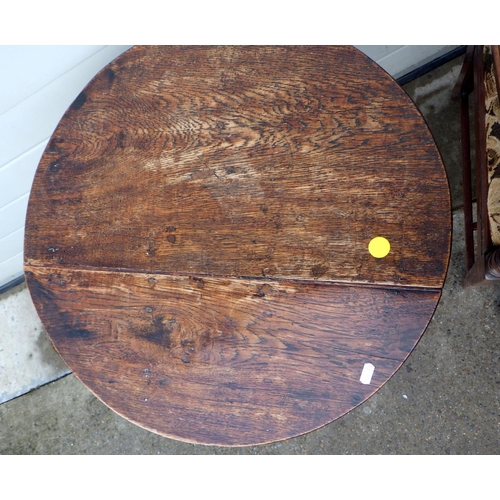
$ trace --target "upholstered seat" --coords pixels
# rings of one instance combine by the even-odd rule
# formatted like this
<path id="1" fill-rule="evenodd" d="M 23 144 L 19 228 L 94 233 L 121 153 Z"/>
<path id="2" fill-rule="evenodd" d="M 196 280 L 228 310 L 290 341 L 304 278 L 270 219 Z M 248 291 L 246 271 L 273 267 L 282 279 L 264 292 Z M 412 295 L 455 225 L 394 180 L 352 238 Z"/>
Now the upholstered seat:
<path id="1" fill-rule="evenodd" d="M 500 104 L 497 79 L 495 73 L 494 61 L 491 46 L 484 46 L 484 76 L 485 98 L 485 114 L 486 144 L 488 175 L 488 196 L 487 200 L 488 212 L 491 235 L 491 239 L 494 245 L 500 245 Z"/>

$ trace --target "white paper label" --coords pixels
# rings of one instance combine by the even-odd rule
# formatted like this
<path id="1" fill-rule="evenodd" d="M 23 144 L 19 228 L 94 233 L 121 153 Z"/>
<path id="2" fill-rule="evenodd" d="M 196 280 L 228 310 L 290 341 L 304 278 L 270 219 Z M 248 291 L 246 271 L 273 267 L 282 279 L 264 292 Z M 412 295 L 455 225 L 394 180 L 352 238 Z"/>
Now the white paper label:
<path id="1" fill-rule="evenodd" d="M 360 381 L 361 383 L 366 385 L 370 384 L 375 368 L 373 364 L 369 363 L 365 363 L 360 377 Z"/>

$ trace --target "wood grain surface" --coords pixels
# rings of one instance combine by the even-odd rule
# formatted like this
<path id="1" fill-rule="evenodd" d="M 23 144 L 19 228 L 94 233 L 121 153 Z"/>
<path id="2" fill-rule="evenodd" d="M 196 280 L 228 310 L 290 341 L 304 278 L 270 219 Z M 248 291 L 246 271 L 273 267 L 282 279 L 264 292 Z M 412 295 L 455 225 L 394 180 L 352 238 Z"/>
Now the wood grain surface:
<path id="1" fill-rule="evenodd" d="M 362 54 L 350 48 L 311 47 L 234 47 L 133 48 L 103 70 L 83 92 L 63 118 L 44 154 L 33 187 L 26 236 L 28 261 L 99 267 L 240 277 L 260 276 L 437 287 L 443 282 L 450 242 L 450 201 L 446 175 L 428 129 L 406 94 Z M 372 258 L 366 249 L 370 239 L 380 235 L 390 240 L 393 251 L 383 262 Z"/>
<path id="2" fill-rule="evenodd" d="M 36 174 L 28 208 L 25 243 L 25 270 L 29 288 L 41 318 L 56 348 L 76 375 L 111 408 L 137 424 L 170 437 L 198 443 L 240 446 L 280 440 L 306 432 L 328 423 L 364 401 L 394 373 L 417 343 L 436 307 L 447 269 L 451 234 L 450 196 L 445 171 L 425 122 L 403 90 L 373 62 L 352 47 L 236 47 L 134 47 L 102 70 L 68 109 L 49 142 Z M 386 258 L 373 258 L 367 244 L 376 236 L 385 236 L 392 247 Z M 372 381 L 363 385 L 359 379 L 365 362 L 376 366 Z"/>
<path id="3" fill-rule="evenodd" d="M 74 373 L 104 401 L 111 402 L 113 409 L 140 424 L 168 436 L 211 444 L 242 445 L 281 439 L 306 432 L 325 424 L 365 400 L 398 368 L 416 344 L 431 317 L 439 297 L 439 291 L 384 289 L 366 287 L 231 279 L 179 277 L 89 270 L 72 270 L 54 267 L 27 273 L 29 288 L 46 327 L 63 359 L 70 360 Z M 359 380 L 365 362 L 376 366 L 372 383 L 364 386 Z"/>

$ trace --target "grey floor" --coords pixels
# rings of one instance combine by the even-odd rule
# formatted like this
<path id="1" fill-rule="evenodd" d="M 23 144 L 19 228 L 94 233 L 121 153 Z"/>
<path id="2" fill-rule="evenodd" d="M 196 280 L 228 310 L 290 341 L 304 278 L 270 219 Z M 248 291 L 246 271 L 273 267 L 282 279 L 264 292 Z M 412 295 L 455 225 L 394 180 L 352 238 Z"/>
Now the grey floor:
<path id="1" fill-rule="evenodd" d="M 296 438 L 270 445 L 241 448 L 222 448 L 188 444 L 164 438 L 135 426 L 116 414 L 93 396 L 67 369 L 50 345 L 44 333 L 31 323 L 30 333 L 37 345 L 20 356 L 21 348 L 15 346 L 16 353 L 9 357 L 10 371 L 0 365 L 0 393 L 10 394 L 0 406 L 0 454 L 366 454 L 495 455 L 500 453 L 500 285 L 474 289 L 464 289 L 462 285 L 465 272 L 463 233 L 458 105 L 451 100 L 451 90 L 457 78 L 462 61 L 460 57 L 404 86 L 425 117 L 441 152 L 449 175 L 454 211 L 453 249 L 443 296 L 428 329 L 401 369 L 370 399 L 343 417 L 318 430 Z M 16 321 L 20 306 L 29 310 L 29 296 L 23 284 L 0 297 L 0 317 L 3 308 L 7 326 L 0 327 L 0 340 L 10 335 L 18 344 L 24 342 Z M 29 379 L 32 386 L 42 385 L 21 395 L 26 389 L 25 378 Z M 11 362 L 16 356 L 25 360 Z M 9 307 L 17 312 L 11 314 Z"/>

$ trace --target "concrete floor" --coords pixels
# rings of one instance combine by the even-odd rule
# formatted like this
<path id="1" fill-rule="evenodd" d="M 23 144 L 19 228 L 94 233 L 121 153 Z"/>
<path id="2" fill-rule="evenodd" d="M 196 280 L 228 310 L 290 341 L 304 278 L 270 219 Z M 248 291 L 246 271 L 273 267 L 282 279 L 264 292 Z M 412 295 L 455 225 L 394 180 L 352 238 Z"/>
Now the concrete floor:
<path id="1" fill-rule="evenodd" d="M 462 60 L 462 56 L 404 86 L 428 122 L 443 157 L 449 175 L 454 211 L 454 227 L 452 255 L 442 299 L 426 332 L 401 369 L 370 399 L 343 417 L 318 430 L 299 437 L 268 445 L 242 448 L 222 448 L 188 444 L 164 438 L 135 426 L 116 414 L 97 399 L 68 371 L 34 320 L 27 328 L 36 345 L 21 356 L 26 361 L 12 365 L 15 354 L 3 357 L 4 365 L 15 366 L 9 374 L 5 367 L 2 379 L 2 347 L 0 343 L 0 402 L 3 391 L 5 401 L 0 406 L 0 454 L 328 454 L 332 455 L 361 454 L 495 455 L 500 453 L 500 285 L 475 289 L 463 289 L 462 283 L 465 273 L 461 184 L 458 105 L 451 101 L 451 89 L 456 80 Z M 10 312 L 28 295 L 24 284 L 0 297 L 0 317 L 4 309 L 5 322 L 0 324 L 0 342 L 9 336 L 21 345 L 24 339 L 20 332 L 23 314 Z M 17 391 L 25 392 L 27 384 L 38 388 L 18 397 Z M 11 388 L 8 381 L 16 379 L 15 370 L 20 378 Z M 29 301 L 22 305 L 33 314 Z M 21 350 L 5 341 L 6 348 Z"/>

